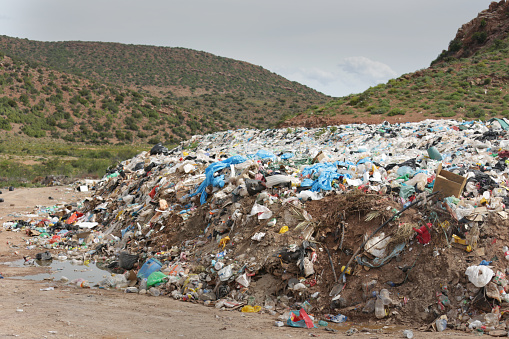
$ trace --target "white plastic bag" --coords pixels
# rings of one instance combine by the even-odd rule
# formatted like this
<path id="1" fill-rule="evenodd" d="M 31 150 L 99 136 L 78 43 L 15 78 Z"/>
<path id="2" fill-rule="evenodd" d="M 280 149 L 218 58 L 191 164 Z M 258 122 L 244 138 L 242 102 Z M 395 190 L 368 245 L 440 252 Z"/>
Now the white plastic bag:
<path id="1" fill-rule="evenodd" d="M 477 287 L 483 287 L 487 285 L 490 281 L 494 275 L 493 270 L 487 266 L 482 265 L 478 266 L 471 266 L 466 269 L 465 273 L 468 277 L 470 282 L 474 284 Z"/>
<path id="2" fill-rule="evenodd" d="M 378 258 L 385 258 L 386 254 L 386 248 L 389 243 L 391 239 L 391 237 L 389 237 L 385 238 L 385 235 L 383 231 L 380 235 L 374 237 L 367 241 L 364 247 L 365 250 L 372 255 Z M 367 237 L 367 235 L 364 236 Z"/>
<path id="3" fill-rule="evenodd" d="M 252 216 L 256 214 L 258 215 L 258 219 L 260 220 L 267 219 L 271 218 L 272 214 L 272 211 L 266 207 L 262 205 L 255 203 L 252 208 L 251 212 L 250 212 L 249 216 Z"/>
<path id="4" fill-rule="evenodd" d="M 313 200 L 319 200 L 323 198 L 324 197 L 320 194 L 319 193 L 308 190 L 305 190 L 300 192 L 295 196 L 299 199 L 301 199 L 305 201 L 310 199 Z"/>
<path id="5" fill-rule="evenodd" d="M 258 232 L 254 234 L 251 238 L 253 240 L 257 241 L 261 241 L 265 235 L 267 233 L 263 232 Z"/>
<path id="6" fill-rule="evenodd" d="M 220 281 L 227 281 L 233 274 L 231 265 L 228 265 L 224 267 L 218 272 L 218 275 L 220 279 Z"/>
<path id="7" fill-rule="evenodd" d="M 247 273 L 243 273 L 245 274 L 239 275 L 236 279 L 235 278 L 236 282 L 245 287 L 249 287 L 250 281 L 251 279 L 248 275 L 247 277 Z"/>

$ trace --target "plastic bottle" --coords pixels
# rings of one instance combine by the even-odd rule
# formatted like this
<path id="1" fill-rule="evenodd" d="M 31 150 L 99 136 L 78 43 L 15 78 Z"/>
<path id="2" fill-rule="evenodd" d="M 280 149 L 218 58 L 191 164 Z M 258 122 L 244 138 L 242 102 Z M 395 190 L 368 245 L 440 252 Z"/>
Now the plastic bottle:
<path id="1" fill-rule="evenodd" d="M 77 283 L 78 287 L 85 288 L 89 288 L 90 286 L 89 282 L 86 280 L 82 280 Z"/>
<path id="2" fill-rule="evenodd" d="M 505 259 L 509 261 L 509 248 L 508 246 L 504 246 L 503 249 Z"/>
<path id="3" fill-rule="evenodd" d="M 154 287 L 152 287 L 149 289 L 149 293 L 153 296 L 157 297 L 161 295 L 161 294 L 160 290 Z"/>
<path id="4" fill-rule="evenodd" d="M 147 290 L 147 279 L 145 278 L 141 280 L 139 289 L 142 290 Z"/>
<path id="5" fill-rule="evenodd" d="M 384 300 L 379 296 L 378 295 L 375 304 L 375 314 L 376 318 L 381 319 L 385 317 Z"/>
<path id="6" fill-rule="evenodd" d="M 438 299 L 441 304 L 446 307 L 450 307 L 451 305 L 450 301 L 447 296 L 443 295 L 439 295 L 441 296 L 438 296 Z"/>
<path id="7" fill-rule="evenodd" d="M 447 327 L 447 320 L 445 319 L 437 319 L 435 323 L 436 323 L 436 328 L 438 332 L 440 332 L 444 331 Z"/>
<path id="8" fill-rule="evenodd" d="M 390 299 L 389 291 L 386 289 L 382 289 L 380 292 L 380 296 L 382 300 L 384 305 L 390 305 L 392 302 L 391 297 Z"/>

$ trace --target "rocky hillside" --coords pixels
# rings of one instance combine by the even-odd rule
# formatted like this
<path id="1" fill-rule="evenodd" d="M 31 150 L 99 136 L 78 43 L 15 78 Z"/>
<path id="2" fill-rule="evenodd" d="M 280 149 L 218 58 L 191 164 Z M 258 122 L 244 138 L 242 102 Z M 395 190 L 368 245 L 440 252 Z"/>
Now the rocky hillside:
<path id="1" fill-rule="evenodd" d="M 245 127 L 268 128 L 284 117 L 303 111 L 317 105 L 325 104 L 330 98 L 323 94 L 298 83 L 290 81 L 261 67 L 245 62 L 213 55 L 209 53 L 180 48 L 133 45 L 114 43 L 69 41 L 70 42 L 44 42 L 0 36 L 0 51 L 10 57 L 26 61 L 32 65 L 39 65 L 104 83 L 114 84 L 170 101 L 196 117 L 196 121 L 209 120 L 211 116 L 223 123 L 217 128 L 226 129 Z M 184 131 L 181 131 L 182 135 L 190 135 Z"/>
<path id="2" fill-rule="evenodd" d="M 509 30 L 509 22 L 508 18 L 509 4 L 503 0 L 498 3 L 493 1 L 487 10 L 482 11 L 476 18 L 465 24 L 459 29 L 455 37 L 450 43 L 448 49 L 443 51 L 435 62 L 448 61 L 461 58 L 467 58 L 472 56 L 478 52 L 491 47 L 498 49 L 504 44 Z"/>
<path id="3" fill-rule="evenodd" d="M 488 119 L 492 117 L 509 117 L 509 41 L 508 34 L 509 28 L 508 3 L 502 1 L 498 3 L 492 3 L 488 9 L 480 13 L 478 17 L 460 28 L 456 36 L 429 68 L 410 73 L 371 88 L 362 93 L 333 100 L 321 107 L 309 110 L 286 121 L 282 126 L 321 126 L 357 122 L 376 123 L 384 121 L 396 122 L 417 121 L 429 118 L 438 119 L 444 118 L 465 119 Z"/>

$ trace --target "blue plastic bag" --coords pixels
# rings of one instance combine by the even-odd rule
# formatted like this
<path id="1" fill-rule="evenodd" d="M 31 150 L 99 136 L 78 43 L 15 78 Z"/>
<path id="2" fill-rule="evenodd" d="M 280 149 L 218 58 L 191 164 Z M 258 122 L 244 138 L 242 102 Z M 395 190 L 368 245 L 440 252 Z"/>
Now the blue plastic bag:
<path id="1" fill-rule="evenodd" d="M 265 150 L 260 150 L 254 155 L 257 157 L 261 159 L 275 159 L 276 157 L 273 153 Z"/>
<path id="2" fill-rule="evenodd" d="M 337 171 L 336 163 L 329 163 L 318 163 L 311 166 L 306 167 L 302 172 L 303 176 L 309 175 L 313 175 L 318 174 L 318 178 L 313 182 L 311 190 L 315 192 L 322 190 L 332 190 L 332 181 L 339 178 L 341 175 Z"/>
<path id="3" fill-rule="evenodd" d="M 219 162 L 213 163 L 206 168 L 205 173 L 206 178 L 200 185 L 195 192 L 188 196 L 191 197 L 201 193 L 200 201 L 201 205 L 205 203 L 208 195 L 205 191 L 206 187 L 210 185 L 217 187 L 224 187 L 224 175 L 216 177 L 213 176 L 216 172 L 228 167 L 232 164 L 237 164 L 245 162 L 247 159 L 241 156 L 236 155 L 224 160 Z"/>

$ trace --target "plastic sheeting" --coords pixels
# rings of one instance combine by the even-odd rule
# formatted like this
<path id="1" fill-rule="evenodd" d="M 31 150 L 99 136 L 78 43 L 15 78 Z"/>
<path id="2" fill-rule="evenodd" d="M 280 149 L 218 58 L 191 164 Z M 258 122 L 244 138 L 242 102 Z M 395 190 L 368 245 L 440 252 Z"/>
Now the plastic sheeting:
<path id="1" fill-rule="evenodd" d="M 238 164 L 247 161 L 246 157 L 239 156 L 233 156 L 222 161 L 213 163 L 206 168 L 205 172 L 206 178 L 194 193 L 190 194 L 190 197 L 194 196 L 201 193 L 200 202 L 203 205 L 206 201 L 208 196 L 205 190 L 207 186 L 212 185 L 215 187 L 224 187 L 224 175 L 219 176 L 218 178 L 214 177 L 214 174 L 219 171 L 232 165 Z"/>

